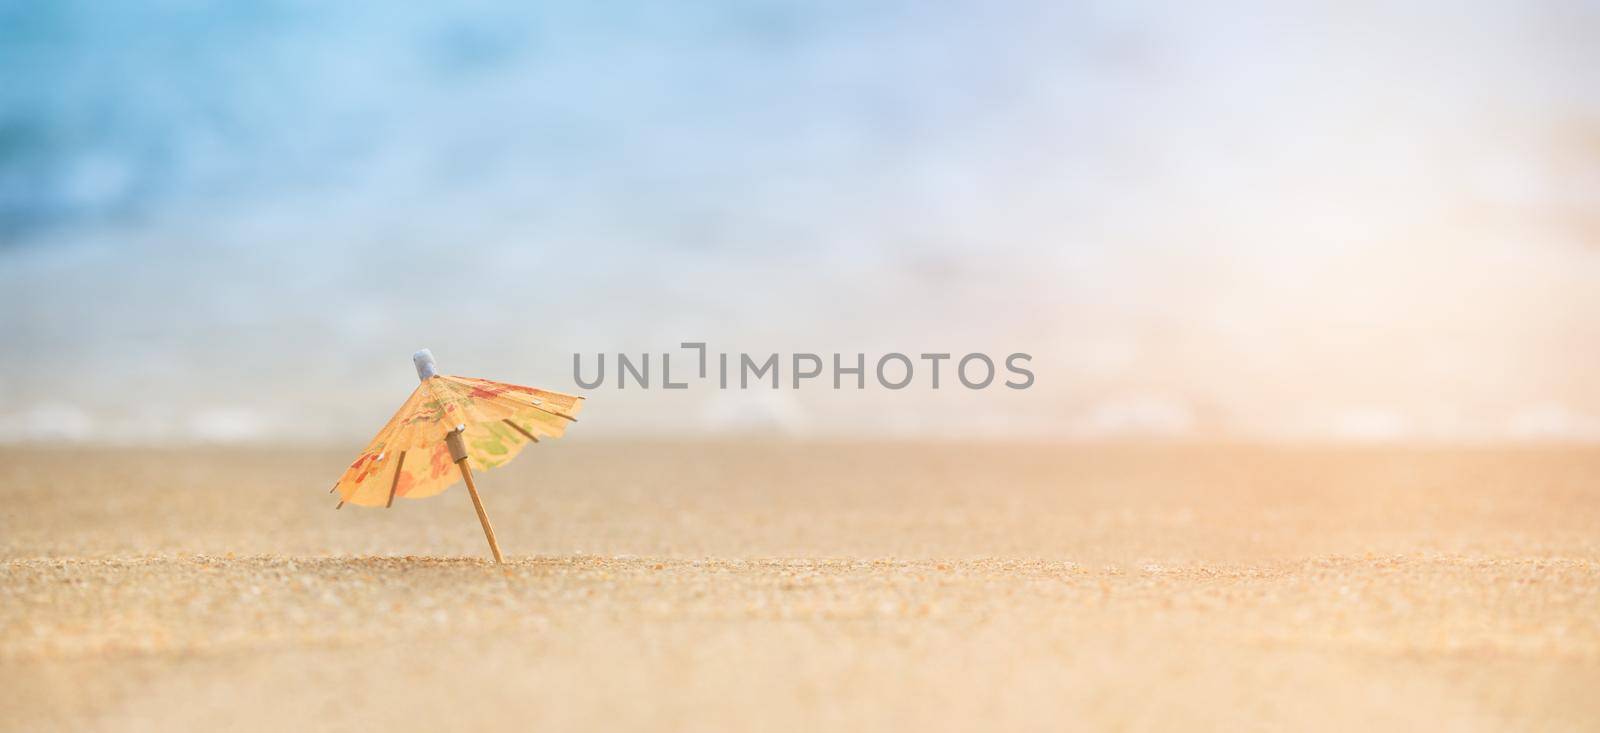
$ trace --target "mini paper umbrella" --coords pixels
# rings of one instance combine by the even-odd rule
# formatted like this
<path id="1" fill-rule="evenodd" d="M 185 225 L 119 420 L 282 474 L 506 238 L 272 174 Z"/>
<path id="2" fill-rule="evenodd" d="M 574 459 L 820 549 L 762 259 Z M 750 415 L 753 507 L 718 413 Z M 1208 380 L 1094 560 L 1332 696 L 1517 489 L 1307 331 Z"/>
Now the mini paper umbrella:
<path id="1" fill-rule="evenodd" d="M 436 495 L 463 477 L 496 562 L 504 562 L 493 529 L 473 479 L 472 469 L 487 470 L 506 464 L 526 446 L 542 439 L 560 437 L 582 407 L 584 398 L 527 387 L 474 378 L 438 374 L 432 353 L 425 348 L 412 355 L 421 384 L 332 488 L 340 494 L 339 508 L 346 504 L 392 507 L 396 498 L 416 499 Z"/>

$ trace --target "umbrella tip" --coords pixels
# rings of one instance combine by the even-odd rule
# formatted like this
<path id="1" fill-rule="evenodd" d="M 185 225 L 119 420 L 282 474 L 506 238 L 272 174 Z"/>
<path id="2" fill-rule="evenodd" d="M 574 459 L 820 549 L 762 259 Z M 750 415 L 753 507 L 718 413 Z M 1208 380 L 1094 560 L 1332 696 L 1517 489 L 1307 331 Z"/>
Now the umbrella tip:
<path id="1" fill-rule="evenodd" d="M 418 374 L 419 379 L 424 381 L 438 374 L 436 365 L 433 355 L 429 349 L 424 348 L 414 353 L 412 358 Z"/>

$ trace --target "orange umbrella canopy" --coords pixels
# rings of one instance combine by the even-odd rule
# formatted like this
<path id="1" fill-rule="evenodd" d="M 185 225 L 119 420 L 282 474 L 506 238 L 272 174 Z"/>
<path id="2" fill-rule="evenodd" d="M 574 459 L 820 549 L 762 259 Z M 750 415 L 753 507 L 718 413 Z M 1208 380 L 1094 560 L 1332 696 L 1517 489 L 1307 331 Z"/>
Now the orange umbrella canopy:
<path id="1" fill-rule="evenodd" d="M 396 498 L 422 498 L 438 494 L 462 477 L 452 458 L 446 439 L 449 433 L 460 429 L 471 468 L 484 471 L 506 464 L 525 447 L 544 438 L 559 438 L 583 406 L 583 397 L 475 378 L 433 374 L 431 354 L 425 361 L 417 361 L 422 382 L 333 487 L 344 502 L 363 506 L 390 506 Z"/>

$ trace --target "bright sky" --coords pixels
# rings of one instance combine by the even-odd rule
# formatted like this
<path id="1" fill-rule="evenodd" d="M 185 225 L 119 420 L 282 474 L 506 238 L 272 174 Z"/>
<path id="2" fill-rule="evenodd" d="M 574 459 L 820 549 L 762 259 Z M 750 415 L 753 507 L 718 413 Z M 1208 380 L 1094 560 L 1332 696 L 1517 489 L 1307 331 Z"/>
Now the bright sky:
<path id="1" fill-rule="evenodd" d="M 1600 32 L 1596 3 L 1449 3 L 1286 10 L 1271 3 L 1199 10 L 1186 3 L 785 4 L 612 7 L 477 3 L 428 11 L 375 2 L 214 9 L 19 3 L 0 17 L 0 332 L 6 344 L 0 439 L 231 440 L 361 437 L 377 428 L 414 385 L 408 354 L 428 345 L 447 371 L 572 390 L 571 353 L 664 351 L 692 339 L 729 352 L 1031 352 L 1038 382 L 1030 391 L 615 391 L 594 393 L 584 426 L 598 435 L 770 429 L 795 434 L 1090 437 L 1137 435 L 1461 440 L 1600 438 Z"/>

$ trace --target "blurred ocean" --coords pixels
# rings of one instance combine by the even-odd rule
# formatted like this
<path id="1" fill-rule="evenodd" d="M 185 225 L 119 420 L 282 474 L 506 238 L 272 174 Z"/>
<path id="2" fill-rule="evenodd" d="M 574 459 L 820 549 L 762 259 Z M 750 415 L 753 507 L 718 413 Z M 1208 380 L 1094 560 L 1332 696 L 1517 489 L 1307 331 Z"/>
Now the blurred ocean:
<path id="1" fill-rule="evenodd" d="M 447 8 L 384 3 L 0 2 L 0 332 L 4 345 L 0 440 L 357 440 L 378 427 L 414 385 L 408 354 L 431 346 L 446 371 L 573 391 L 572 353 L 667 351 L 690 339 L 730 352 L 1031 352 L 1038 382 L 1030 391 L 596 391 L 582 427 L 600 436 L 751 432 L 988 438 L 1215 437 L 1388 440 L 1600 439 L 1600 44 L 1600 6 L 1593 2 L 1324 5 L 1141 3 L 456 3 Z"/>

